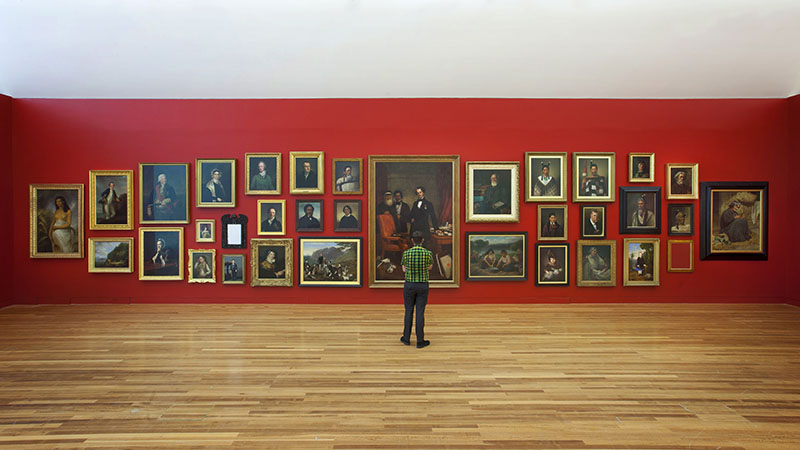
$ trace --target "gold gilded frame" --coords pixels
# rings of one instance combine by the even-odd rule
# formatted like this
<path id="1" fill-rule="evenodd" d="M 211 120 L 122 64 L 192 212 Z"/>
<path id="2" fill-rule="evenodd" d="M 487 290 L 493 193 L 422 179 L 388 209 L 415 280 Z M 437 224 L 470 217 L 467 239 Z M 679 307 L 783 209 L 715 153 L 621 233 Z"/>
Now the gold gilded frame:
<path id="1" fill-rule="evenodd" d="M 667 240 L 667 260 L 668 264 L 667 269 L 668 272 L 694 272 L 694 240 Z M 685 244 L 689 243 L 690 253 L 690 263 L 689 268 L 672 268 L 672 244 Z"/>
<path id="2" fill-rule="evenodd" d="M 133 175 L 133 170 L 89 170 L 89 230 L 133 230 L 133 220 L 132 205 L 135 191 Z M 127 200 L 126 204 L 127 224 L 100 224 L 96 223 L 97 217 L 97 184 L 96 180 L 98 176 L 125 176 L 127 181 Z"/>
<path id="3" fill-rule="evenodd" d="M 573 174 L 572 191 L 573 202 L 593 202 L 612 203 L 615 201 L 616 181 L 615 153 L 611 152 L 575 152 L 573 155 L 572 167 L 573 165 Z M 608 180 L 608 194 L 604 196 L 593 197 L 580 195 L 581 174 L 580 172 L 581 168 L 578 162 L 580 158 L 600 158 L 608 160 L 609 166 L 609 172 L 607 176 Z"/>
<path id="4" fill-rule="evenodd" d="M 257 200 L 257 235 L 286 235 L 286 220 L 287 222 L 286 200 L 282 199 L 278 199 L 274 200 Z M 281 222 L 282 230 L 278 232 L 264 232 L 261 230 L 262 214 L 262 209 L 261 205 L 266 203 L 277 203 L 282 205 L 283 220 Z"/>
<path id="5" fill-rule="evenodd" d="M 625 238 L 623 242 L 624 247 L 623 254 L 623 286 L 660 286 L 660 238 Z M 630 281 L 628 278 L 630 267 L 629 243 L 648 243 L 654 245 L 654 257 L 653 261 L 654 265 L 653 270 L 653 281 Z"/>
<path id="6" fill-rule="evenodd" d="M 215 243 L 216 230 L 215 219 L 195 219 L 195 243 Z M 202 224 L 209 224 L 211 232 L 211 238 L 204 239 L 200 237 L 200 228 Z"/>
<path id="7" fill-rule="evenodd" d="M 187 258 L 188 262 L 187 266 L 188 276 L 188 283 L 216 283 L 216 274 L 217 270 L 216 263 L 216 249 L 189 249 Z M 193 274 L 193 255 L 196 253 L 212 253 L 212 259 L 211 263 L 212 267 L 212 278 L 195 278 Z"/>
<path id="8" fill-rule="evenodd" d="M 236 159 L 204 158 L 197 158 L 195 162 L 195 206 L 207 208 L 221 208 L 226 207 L 231 208 L 236 207 L 236 186 L 237 182 L 236 173 Z M 210 163 L 222 163 L 231 165 L 231 189 L 229 202 L 211 203 L 204 203 L 202 200 L 203 178 L 202 173 L 203 165 Z"/>
<path id="9" fill-rule="evenodd" d="M 87 258 L 88 262 L 88 273 L 133 273 L 134 269 L 134 237 L 90 237 L 88 240 Z M 128 268 L 96 268 L 94 255 L 95 253 L 95 242 L 127 242 L 129 246 L 128 264 Z"/>
<path id="10" fill-rule="evenodd" d="M 466 217 L 466 222 L 471 223 L 487 222 L 490 223 L 514 223 L 519 222 L 519 172 L 520 166 L 519 162 L 503 161 L 494 162 L 488 161 L 476 161 L 474 162 L 466 162 L 466 197 L 465 201 Z M 475 170 L 511 170 L 511 176 L 510 184 L 511 212 L 508 214 L 483 214 L 474 212 L 473 178 L 471 172 Z"/>
<path id="11" fill-rule="evenodd" d="M 139 243 L 138 247 L 139 253 L 138 257 L 139 273 L 139 281 L 172 281 L 184 279 L 184 255 L 185 251 L 184 234 L 184 227 L 139 227 Z M 178 265 L 179 274 L 174 276 L 148 276 L 144 275 L 144 260 L 145 256 L 144 247 L 144 234 L 147 232 L 178 232 L 179 236 Z"/>
<path id="12" fill-rule="evenodd" d="M 685 164 L 669 163 L 665 165 L 665 181 L 666 199 L 699 199 L 699 163 L 689 164 Z M 691 169 L 692 173 L 692 194 L 673 194 L 671 182 L 672 181 L 671 172 L 672 168 L 679 169 Z"/>
<path id="13" fill-rule="evenodd" d="M 260 238 L 254 238 L 250 240 L 251 254 L 250 268 L 251 270 L 251 286 L 293 286 L 293 240 L 290 238 L 270 238 L 266 239 Z M 260 245 L 277 246 L 283 246 L 285 254 L 285 264 L 286 276 L 282 279 L 260 279 L 258 276 L 258 249 Z"/>
<path id="14" fill-rule="evenodd" d="M 577 274 L 576 285 L 580 287 L 613 287 L 617 285 L 617 267 L 616 244 L 616 240 L 577 240 L 575 264 L 577 268 Z M 597 246 L 610 246 L 610 258 L 609 265 L 611 272 L 609 281 L 583 280 L 583 260 L 582 255 L 584 246 L 588 247 Z"/>
<path id="15" fill-rule="evenodd" d="M 29 244 L 30 258 L 52 258 L 56 259 L 73 258 L 83 258 L 84 254 L 84 184 L 31 184 L 29 187 Z M 38 191 L 43 190 L 73 190 L 77 190 L 77 207 L 78 211 L 72 213 L 72 220 L 77 222 L 77 252 L 65 253 L 41 253 L 37 251 L 37 243 L 38 237 L 37 233 L 38 221 Z"/>
<path id="16" fill-rule="evenodd" d="M 332 194 L 337 195 L 359 195 L 363 194 L 364 178 L 364 169 L 363 158 L 332 158 L 331 163 L 331 182 Z M 358 161 L 359 165 L 359 189 L 356 191 L 336 191 L 336 182 L 339 175 L 336 172 L 336 162 L 350 162 L 352 161 Z"/>
<path id="17" fill-rule="evenodd" d="M 282 153 L 245 153 L 245 177 L 244 181 L 245 185 L 245 195 L 281 195 L 282 179 Z M 250 181 L 251 158 L 274 158 L 276 161 L 275 186 L 275 190 L 256 190 L 250 188 Z"/>
<path id="18" fill-rule="evenodd" d="M 568 161 L 567 152 L 525 152 L 525 202 L 567 202 L 567 190 L 569 185 L 568 176 L 569 172 L 567 167 Z M 561 167 L 558 175 L 561 183 L 559 196 L 546 196 L 536 197 L 531 195 L 533 181 L 537 175 L 532 174 L 531 158 L 547 158 L 552 159 L 559 158 Z"/>
<path id="19" fill-rule="evenodd" d="M 139 163 L 139 180 L 138 193 L 139 217 L 138 221 L 140 225 L 167 224 L 188 224 L 190 217 L 190 184 L 189 163 Z M 144 220 L 145 215 L 144 212 L 146 199 L 144 197 L 143 166 L 180 166 L 184 168 L 185 184 L 185 220 Z"/>
<path id="20" fill-rule="evenodd" d="M 539 204 L 537 210 L 537 241 L 564 241 L 568 239 L 568 205 L 543 205 Z M 542 228 L 544 224 L 542 221 L 542 209 L 562 209 L 564 219 L 562 225 L 564 232 L 564 237 L 542 237 Z"/>
<path id="21" fill-rule="evenodd" d="M 628 181 L 632 183 L 649 183 L 654 181 L 655 167 L 654 165 L 655 155 L 654 153 L 629 153 L 628 158 Z M 648 162 L 649 166 L 648 169 L 649 177 L 645 178 L 634 178 L 634 166 L 633 161 L 634 157 L 644 157 L 648 158 Z"/>
<path id="22" fill-rule="evenodd" d="M 324 159 L 324 151 L 294 151 L 290 153 L 290 165 L 289 169 L 290 181 L 290 194 L 324 194 L 324 174 L 325 170 Z M 297 188 L 296 185 L 296 166 L 295 168 L 297 158 L 317 158 L 317 184 L 318 188 Z"/>
<path id="23" fill-rule="evenodd" d="M 246 254 L 221 254 L 220 263 L 220 270 L 222 274 L 221 279 L 221 284 L 226 285 L 226 284 L 237 285 L 244 285 L 245 283 L 247 266 L 246 268 Z M 242 261 L 241 269 L 242 273 L 242 281 L 226 281 L 224 273 L 225 268 L 224 264 L 225 260 L 225 257 L 233 257 L 231 256 L 241 257 Z"/>

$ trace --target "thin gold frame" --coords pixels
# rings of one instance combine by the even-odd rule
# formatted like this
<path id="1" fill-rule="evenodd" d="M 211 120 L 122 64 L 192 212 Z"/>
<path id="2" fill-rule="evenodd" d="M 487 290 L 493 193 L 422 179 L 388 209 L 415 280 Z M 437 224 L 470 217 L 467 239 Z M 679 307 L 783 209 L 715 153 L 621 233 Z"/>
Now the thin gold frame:
<path id="1" fill-rule="evenodd" d="M 221 279 L 221 284 L 226 285 L 226 284 L 237 285 L 244 285 L 245 283 L 247 266 L 246 268 L 246 254 L 239 254 L 229 253 L 227 254 L 221 254 L 220 263 L 220 270 L 222 274 Z M 242 275 L 242 281 L 226 281 L 224 273 L 225 268 L 224 264 L 225 260 L 225 257 L 230 257 L 233 256 L 237 256 L 242 258 L 242 263 L 241 267 Z"/>
<path id="2" fill-rule="evenodd" d="M 564 241 L 568 239 L 568 205 L 543 205 L 539 204 L 537 210 L 537 241 Z M 543 225 L 542 218 L 542 209 L 562 209 L 564 218 L 562 226 L 564 231 L 564 237 L 542 237 L 542 230 Z"/>
<path id="3" fill-rule="evenodd" d="M 628 181 L 632 183 L 649 183 L 654 181 L 655 168 L 654 164 L 655 158 L 655 153 L 629 153 L 628 158 Z M 634 157 L 647 157 L 649 166 L 648 169 L 649 177 L 645 178 L 633 178 L 634 172 L 633 161 Z"/>
<path id="4" fill-rule="evenodd" d="M 184 257 L 185 250 L 184 235 L 184 227 L 140 227 L 139 230 L 138 260 L 139 270 L 139 281 L 175 281 L 184 279 L 184 266 L 185 262 Z M 144 234 L 147 232 L 178 232 L 179 236 L 179 245 L 178 256 L 179 258 L 177 266 L 179 271 L 178 275 L 170 276 L 160 276 L 144 275 Z"/>
<path id="5" fill-rule="evenodd" d="M 215 241 L 216 232 L 215 219 L 195 219 L 195 243 L 214 243 Z M 205 239 L 200 237 L 200 226 L 203 224 L 209 224 L 211 231 L 211 238 Z"/>
<path id="6" fill-rule="evenodd" d="M 694 272 L 694 240 L 667 240 L 667 260 L 668 264 L 667 269 L 668 272 Z M 689 268 L 676 268 L 672 267 L 673 258 L 672 257 L 672 244 L 685 244 L 689 243 L 690 253 L 690 261 Z"/>
<path id="7" fill-rule="evenodd" d="M 332 194 L 337 195 L 359 195 L 363 194 L 363 185 L 364 175 L 363 177 L 364 169 L 363 158 L 332 158 L 331 163 L 331 172 Z M 350 161 L 358 161 L 360 171 L 358 181 L 359 179 L 359 189 L 356 191 L 336 191 L 336 183 L 338 175 L 335 170 L 337 162 L 348 162 Z"/>
<path id="8" fill-rule="evenodd" d="M 465 201 L 466 217 L 466 223 L 515 223 L 519 222 L 519 172 L 520 166 L 519 162 L 505 161 L 471 161 L 466 163 L 465 173 L 466 175 L 466 197 Z M 483 214 L 474 212 L 474 203 L 472 170 L 511 170 L 510 188 L 511 213 L 507 214 Z"/>
<path id="9" fill-rule="evenodd" d="M 576 255 L 575 262 L 577 269 L 576 285 L 580 287 L 615 287 L 617 284 L 617 272 L 616 240 L 578 240 L 576 247 Z M 610 258 L 609 265 L 611 272 L 609 281 L 605 281 L 583 280 L 583 259 L 582 255 L 584 246 L 610 246 Z"/>
<path id="10" fill-rule="evenodd" d="M 189 163 L 139 163 L 139 184 L 138 191 L 139 219 L 138 223 L 141 225 L 166 224 L 186 224 L 190 223 L 190 184 Z M 143 166 L 181 166 L 184 168 L 185 184 L 185 220 L 154 220 L 144 221 L 145 200 L 143 190 L 145 185 L 143 182 Z"/>
<path id="11" fill-rule="evenodd" d="M 187 258 L 188 262 L 187 266 L 188 276 L 188 283 L 216 283 L 216 274 L 217 270 L 216 263 L 216 249 L 188 249 L 188 253 Z M 212 268 L 211 278 L 195 278 L 193 274 L 193 253 L 212 253 L 212 259 L 211 270 Z"/>
<path id="12" fill-rule="evenodd" d="M 250 268 L 251 286 L 293 286 L 293 240 L 290 238 L 271 238 L 267 239 L 257 238 L 250 239 L 251 255 Z M 258 249 L 260 245 L 279 246 L 283 246 L 285 254 L 285 264 L 286 276 L 282 279 L 262 279 L 258 278 Z"/>
<path id="13" fill-rule="evenodd" d="M 245 195 L 281 195 L 282 179 L 282 153 L 245 153 Z M 274 158 L 276 162 L 275 185 L 277 187 L 273 190 L 258 190 L 250 188 L 250 181 L 251 158 Z"/>
<path id="14" fill-rule="evenodd" d="M 84 254 L 84 184 L 29 184 L 29 242 L 30 258 L 56 259 L 75 258 L 83 258 Z M 72 216 L 72 220 L 77 222 L 77 243 L 78 247 L 77 252 L 65 253 L 58 253 L 54 252 L 44 253 L 37 252 L 37 246 L 38 236 L 37 232 L 38 222 L 38 190 L 77 190 L 77 205 L 78 213 L 73 212 Z"/>
<path id="15" fill-rule="evenodd" d="M 535 283 L 536 286 L 569 286 L 570 260 L 569 243 L 537 243 L 535 247 L 535 258 L 536 264 L 535 268 L 536 272 Z M 565 258 L 564 262 L 565 274 L 565 281 L 545 281 L 540 278 L 543 262 L 540 258 L 541 254 L 540 250 L 549 248 L 564 248 L 564 252 Z"/>
<path id="16" fill-rule="evenodd" d="M 132 206 L 135 189 L 133 175 L 133 170 L 89 170 L 89 230 L 133 230 L 133 219 Z M 127 199 L 126 204 L 127 224 L 99 224 L 96 222 L 97 218 L 97 184 L 96 180 L 98 176 L 125 176 L 127 181 Z"/>
<path id="17" fill-rule="evenodd" d="M 567 165 L 568 163 L 567 152 L 525 152 L 525 202 L 567 202 L 567 189 L 569 185 L 568 175 L 569 173 Z M 561 194 L 558 196 L 549 196 L 535 197 L 531 195 L 532 185 L 535 176 L 532 175 L 531 158 L 556 158 L 560 159 L 561 164 L 559 176 L 561 185 L 560 190 Z"/>
<path id="18" fill-rule="evenodd" d="M 660 286 L 660 238 L 625 238 L 623 242 L 624 247 L 623 256 L 623 286 Z M 629 244 L 632 243 L 648 243 L 654 245 L 653 270 L 653 281 L 632 281 L 628 279 L 630 265 Z"/>
<path id="19" fill-rule="evenodd" d="M 274 200 L 257 200 L 257 235 L 286 235 L 286 220 L 287 222 L 286 200 L 282 199 L 278 199 Z M 278 232 L 265 232 L 261 231 L 262 215 L 262 209 L 261 205 L 265 203 L 278 203 L 282 205 L 283 221 L 282 219 L 281 224 L 282 230 Z"/>
<path id="20" fill-rule="evenodd" d="M 88 273 L 133 273 L 134 269 L 134 237 L 90 237 L 88 240 L 87 256 L 88 264 Z M 129 246 L 128 255 L 128 268 L 96 268 L 94 255 L 95 253 L 95 242 L 127 242 Z"/>
<path id="21" fill-rule="evenodd" d="M 572 184 L 573 196 L 573 202 L 579 203 L 588 202 L 611 203 L 615 202 L 616 180 L 615 153 L 611 152 L 575 152 L 573 155 L 573 180 Z M 600 197 L 588 197 L 579 195 L 580 191 L 580 176 L 579 172 L 580 168 L 578 162 L 579 158 L 594 158 L 606 158 L 609 163 L 608 186 L 608 195 Z"/>
<path id="22" fill-rule="evenodd" d="M 289 169 L 290 181 L 290 194 L 324 194 L 324 174 L 325 170 L 324 159 L 324 151 L 294 151 L 290 153 L 290 165 Z M 297 188 L 296 185 L 296 166 L 295 168 L 297 158 L 316 158 L 318 163 L 317 180 L 318 188 Z"/>
<path id="23" fill-rule="evenodd" d="M 606 239 L 607 235 L 607 210 L 606 205 L 581 205 L 580 212 L 580 239 L 597 240 L 601 240 Z M 597 209 L 602 209 L 602 222 L 603 234 L 599 236 L 586 235 L 584 232 L 585 210 L 586 208 Z"/>
<path id="24" fill-rule="evenodd" d="M 212 208 L 232 208 L 236 207 L 236 186 L 237 182 L 236 173 L 236 159 L 204 158 L 197 158 L 195 161 L 195 207 Z M 202 172 L 202 164 L 213 163 L 220 163 L 231 164 L 231 189 L 229 202 L 211 203 L 203 203 L 202 198 L 203 181 Z"/>
<path id="25" fill-rule="evenodd" d="M 666 199 L 670 200 L 675 199 L 699 199 L 699 163 L 688 164 L 669 163 L 665 165 L 665 181 Z M 672 180 L 670 172 L 672 168 L 683 169 L 691 169 L 692 173 L 692 194 L 673 194 L 671 182 Z"/>

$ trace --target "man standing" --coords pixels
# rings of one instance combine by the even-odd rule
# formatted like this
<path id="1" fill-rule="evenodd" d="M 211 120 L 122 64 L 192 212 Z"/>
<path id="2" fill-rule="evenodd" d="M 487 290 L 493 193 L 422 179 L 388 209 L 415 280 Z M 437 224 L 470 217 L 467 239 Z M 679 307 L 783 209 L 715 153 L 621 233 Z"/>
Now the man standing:
<path id="1" fill-rule="evenodd" d="M 392 208 L 393 208 L 392 213 L 394 214 L 396 225 L 396 233 L 408 233 L 408 224 L 410 220 L 410 207 L 403 200 L 403 192 L 397 189 L 393 194 L 394 196 Z"/>
<path id="2" fill-rule="evenodd" d="M 433 204 L 425 198 L 425 188 L 422 186 L 417 186 L 416 193 L 418 198 L 414 203 L 410 211 L 411 233 L 419 232 L 424 239 L 422 240 L 428 240 L 431 235 L 431 230 L 438 229 L 438 220 L 435 214 Z"/>
<path id="3" fill-rule="evenodd" d="M 254 175 L 251 180 L 250 187 L 251 190 L 274 190 L 275 188 L 272 178 L 266 171 L 266 163 L 263 161 L 259 161 L 257 166 L 258 168 L 258 173 Z"/>
<path id="4" fill-rule="evenodd" d="M 424 314 L 429 292 L 429 273 L 433 264 L 433 254 L 422 246 L 425 237 L 418 231 L 412 233 L 412 238 L 413 247 L 403 252 L 401 263 L 405 276 L 405 281 L 403 290 L 405 311 L 403 335 L 400 340 L 405 345 L 410 345 L 410 337 L 414 311 L 415 308 L 417 316 L 415 331 L 417 341 L 416 348 L 423 348 L 430 345 L 430 341 L 424 339 Z"/>
<path id="5" fill-rule="evenodd" d="M 115 190 L 115 182 L 110 182 L 107 189 L 101 193 L 101 198 L 99 203 L 103 205 L 103 209 L 106 221 L 109 221 L 116 216 L 117 207 L 120 201 L 120 200 Z"/>
<path id="6" fill-rule="evenodd" d="M 335 185 L 337 192 L 354 192 L 358 191 L 359 182 L 352 174 L 352 167 L 348 165 L 344 168 L 344 172 L 341 177 L 337 178 Z"/>

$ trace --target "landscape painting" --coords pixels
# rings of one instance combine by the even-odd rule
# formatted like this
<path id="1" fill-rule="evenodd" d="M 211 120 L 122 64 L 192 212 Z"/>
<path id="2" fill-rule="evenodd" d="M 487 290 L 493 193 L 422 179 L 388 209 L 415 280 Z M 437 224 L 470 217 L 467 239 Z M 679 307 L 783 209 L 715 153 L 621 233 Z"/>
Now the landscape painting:
<path id="1" fill-rule="evenodd" d="M 362 239 L 358 238 L 299 238 L 298 258 L 299 270 L 299 286 L 308 286 L 361 287 L 361 247 Z"/>
<path id="2" fill-rule="evenodd" d="M 133 273 L 133 238 L 128 237 L 110 238 L 89 238 L 88 243 L 88 271 L 91 273 Z"/>
<path id="3" fill-rule="evenodd" d="M 527 232 L 489 233 L 467 232 L 466 238 L 467 253 L 469 257 L 466 269 L 466 280 L 500 281 L 527 280 L 528 271 L 527 264 Z"/>

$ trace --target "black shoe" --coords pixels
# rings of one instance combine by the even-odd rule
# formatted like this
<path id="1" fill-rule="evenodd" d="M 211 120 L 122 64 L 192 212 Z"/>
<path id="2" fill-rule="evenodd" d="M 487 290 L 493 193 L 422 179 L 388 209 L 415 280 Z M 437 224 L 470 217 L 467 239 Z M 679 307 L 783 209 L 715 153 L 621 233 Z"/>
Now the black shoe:
<path id="1" fill-rule="evenodd" d="M 403 344 L 408 346 L 409 344 L 410 346 L 410 342 L 409 340 L 405 340 L 402 336 L 400 339 L 400 340 Z"/>
<path id="2" fill-rule="evenodd" d="M 417 349 L 426 347 L 430 345 L 430 341 L 428 340 L 424 340 L 422 341 L 417 343 L 416 345 Z"/>

